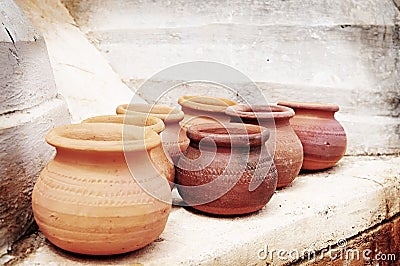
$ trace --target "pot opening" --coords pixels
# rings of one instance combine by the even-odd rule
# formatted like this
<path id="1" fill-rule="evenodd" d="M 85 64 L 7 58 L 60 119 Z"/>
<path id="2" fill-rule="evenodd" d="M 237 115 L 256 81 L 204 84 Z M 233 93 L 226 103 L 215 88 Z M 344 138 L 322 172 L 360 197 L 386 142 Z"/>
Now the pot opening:
<path id="1" fill-rule="evenodd" d="M 226 99 L 217 97 L 205 96 L 183 96 L 179 98 L 178 103 L 182 106 L 188 108 L 205 111 L 214 112 L 221 112 L 225 110 L 228 106 L 231 106 L 236 105 L 236 102 Z"/>
<path id="2" fill-rule="evenodd" d="M 46 141 L 51 145 L 58 148 L 63 148 L 72 150 L 99 151 L 112 151 L 135 150 L 148 149 L 157 146 L 160 142 L 160 136 L 154 131 L 145 129 L 140 127 L 109 123 L 83 123 L 81 124 L 74 124 L 57 127 L 51 130 L 46 136 Z"/>
<path id="3" fill-rule="evenodd" d="M 196 142 L 203 140 L 207 141 L 205 144 L 213 142 L 218 146 L 243 146 L 245 147 L 262 145 L 269 137 L 269 132 L 266 128 L 254 125 L 238 123 L 227 123 L 223 124 L 217 123 L 203 123 L 205 124 L 200 124 L 189 127 L 187 134 L 190 139 Z"/>
<path id="4" fill-rule="evenodd" d="M 181 110 L 166 105 L 152 104 L 123 104 L 118 106 L 116 110 L 117 114 L 124 114 L 131 115 L 142 114 L 151 115 L 161 119 L 165 122 L 178 122 L 182 120 L 184 116 L 183 112 Z"/>
<path id="5" fill-rule="evenodd" d="M 238 105 L 232 106 L 227 108 L 225 112 L 228 115 L 232 117 L 238 117 L 252 119 L 282 119 L 286 118 L 289 119 L 294 116 L 294 111 L 290 108 L 283 106 L 274 105 Z"/>
<path id="6" fill-rule="evenodd" d="M 277 105 L 289 107 L 295 109 L 295 112 L 297 108 L 298 109 L 315 110 L 320 111 L 335 112 L 339 111 L 339 106 L 335 104 L 328 104 L 305 102 L 293 102 L 283 101 L 279 101 Z"/>

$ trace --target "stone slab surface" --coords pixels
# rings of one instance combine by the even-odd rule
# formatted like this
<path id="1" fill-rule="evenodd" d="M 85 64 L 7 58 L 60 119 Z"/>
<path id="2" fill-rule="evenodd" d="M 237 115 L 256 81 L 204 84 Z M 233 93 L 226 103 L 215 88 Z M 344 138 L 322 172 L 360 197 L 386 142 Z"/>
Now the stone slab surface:
<path id="1" fill-rule="evenodd" d="M 45 0 L 47 1 L 34 0 L 30 1 L 18 0 L 16 2 L 43 35 L 47 44 L 51 63 L 53 68 L 56 84 L 59 91 L 67 101 L 72 117 L 72 122 L 79 122 L 88 117 L 103 114 L 114 114 L 116 106 L 122 103 L 130 102 L 134 95 L 132 91 L 127 87 L 115 73 L 108 63 L 97 50 L 86 38 L 78 28 L 65 7 L 58 1 Z M 144 101 L 135 96 L 135 101 Z"/>
<path id="2" fill-rule="evenodd" d="M 39 248 L 20 263 L 21 265 L 41 264 L 46 265 L 50 263 L 58 264 L 79 265 L 96 264 L 100 265 L 117 264 L 172 265 L 265 265 L 266 261 L 258 258 L 257 252 L 266 245 L 271 249 L 296 249 L 300 252 L 305 249 L 318 250 L 337 243 L 341 239 L 347 239 L 381 223 L 400 211 L 400 158 L 392 156 L 373 157 L 369 156 L 347 156 L 335 168 L 322 172 L 301 174 L 290 187 L 277 191 L 268 205 L 257 213 L 242 217 L 232 218 L 209 217 L 180 207 L 173 208 L 165 230 L 157 241 L 138 251 L 124 255 L 98 258 L 76 255 L 62 251 L 47 242 L 42 243 Z M 275 265 L 281 265 L 289 261 L 274 260 Z"/>
<path id="3" fill-rule="evenodd" d="M 28 108 L 39 104 L 55 97 L 57 93 L 44 39 L 35 29 L 31 23 L 15 3 L 9 0 L 0 0 L 0 63 L 1 67 L 0 76 L 0 86 L 1 90 L 0 99 L 0 114 Z"/>
<path id="4" fill-rule="evenodd" d="M 35 107 L 21 111 L 0 115 L 0 224 L 0 254 L 4 254 L 18 238 L 25 234 L 33 222 L 33 218 L 31 206 L 31 192 L 36 179 L 43 168 L 54 155 L 54 149 L 45 142 L 45 136 L 49 130 L 57 125 L 69 123 L 69 113 L 64 99 L 54 98 L 54 99 L 41 104 Z"/>

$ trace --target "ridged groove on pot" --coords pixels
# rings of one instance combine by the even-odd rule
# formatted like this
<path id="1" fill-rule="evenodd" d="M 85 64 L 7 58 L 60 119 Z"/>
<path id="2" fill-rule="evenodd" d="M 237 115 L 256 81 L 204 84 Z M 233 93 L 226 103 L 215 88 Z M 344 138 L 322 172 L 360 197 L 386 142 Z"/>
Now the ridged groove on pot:
<path id="1" fill-rule="evenodd" d="M 88 118 L 82 121 L 82 123 L 109 123 L 124 124 L 136 126 L 141 127 L 149 128 L 153 130 L 159 134 L 165 129 L 165 125 L 161 119 L 154 116 L 142 114 L 137 114 L 133 115 L 108 115 L 96 116 Z"/>
<path id="2" fill-rule="evenodd" d="M 269 129 L 271 134 L 270 140 L 267 143 L 267 147 L 270 153 L 274 155 L 274 162 L 278 172 L 278 183 L 277 188 L 281 188 L 290 184 L 298 174 L 301 168 L 303 161 L 303 148 L 299 139 L 289 123 L 289 121 L 294 115 L 294 111 L 287 107 L 274 105 L 236 105 L 227 108 L 225 112 L 227 115 L 231 117 L 231 122 L 239 122 L 263 126 Z"/>
<path id="3" fill-rule="evenodd" d="M 178 103 L 182 106 L 182 111 L 184 112 L 185 116 L 184 120 L 180 124 L 186 128 L 190 126 L 201 123 L 219 122 L 223 123 L 225 122 L 229 122 L 229 117 L 225 115 L 224 111 L 227 107 L 232 106 L 237 104 L 236 102 L 223 98 L 208 96 L 183 96 L 178 99 Z"/>
<path id="4" fill-rule="evenodd" d="M 32 206 L 35 218 L 40 229 L 50 242 L 63 249 L 76 253 L 96 255 L 106 255 L 123 253 L 142 248 L 156 239 L 162 232 L 165 226 L 171 206 L 170 190 L 166 179 L 161 177 L 155 169 L 147 169 L 150 176 L 142 176 L 133 178 L 125 160 L 124 151 L 132 155 L 139 160 L 143 159 L 160 146 L 160 137 L 153 131 L 131 126 L 128 132 L 124 132 L 124 144 L 122 140 L 122 133 L 123 125 L 115 124 L 86 123 L 57 127 L 49 132 L 46 139 L 49 144 L 56 147 L 57 152 L 56 156 L 46 167 L 40 175 L 32 193 Z M 157 189 L 153 193 L 165 199 L 167 203 L 161 201 L 150 195 L 139 186 L 138 179 L 142 185 L 151 185 Z"/>
<path id="5" fill-rule="evenodd" d="M 164 122 L 165 126 L 165 130 L 161 134 L 164 149 L 167 151 L 173 162 L 175 162 L 180 158 L 181 153 L 185 151 L 189 144 L 189 140 L 186 135 L 186 129 L 180 127 L 179 123 L 184 119 L 184 114 L 181 110 L 171 107 L 165 105 L 149 104 L 123 104 L 118 106 L 116 110 L 117 114 L 124 114 L 131 115 L 142 114 L 154 116 L 160 118 Z"/>
<path id="6" fill-rule="evenodd" d="M 184 154 L 187 159 L 181 158 L 178 165 L 176 178 L 179 192 L 186 203 L 196 209 L 208 213 L 222 215 L 238 215 L 253 212 L 259 210 L 266 205 L 274 193 L 277 182 L 277 173 L 271 157 L 267 152 L 264 144 L 269 134 L 267 129 L 258 126 L 233 123 L 222 124 L 216 123 L 206 123 L 191 126 L 188 130 L 188 135 L 191 140 L 190 145 Z M 251 182 L 259 183 L 258 187 L 250 190 Z M 206 166 L 201 166 L 204 160 L 208 161 Z M 213 198 L 216 194 L 218 198 Z"/>
<path id="7" fill-rule="evenodd" d="M 281 101 L 277 104 L 292 108 L 295 112 L 295 116 L 291 119 L 290 123 L 302 143 L 304 152 L 304 157 L 302 169 L 309 170 L 320 170 L 332 167 L 343 157 L 346 151 L 347 143 L 346 133 L 340 123 L 335 119 L 334 114 L 339 110 L 339 106 L 332 104 L 289 102 Z"/>

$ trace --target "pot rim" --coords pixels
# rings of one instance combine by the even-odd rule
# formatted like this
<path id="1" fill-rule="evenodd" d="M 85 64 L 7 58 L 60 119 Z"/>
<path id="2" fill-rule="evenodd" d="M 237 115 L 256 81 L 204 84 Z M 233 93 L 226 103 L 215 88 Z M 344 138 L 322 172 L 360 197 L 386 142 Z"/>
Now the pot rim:
<path id="1" fill-rule="evenodd" d="M 131 151 L 148 150 L 161 144 L 161 138 L 156 132 L 151 129 L 129 125 L 109 123 L 81 123 L 79 124 L 70 124 L 56 127 L 50 130 L 46 136 L 46 142 L 51 145 L 57 148 L 62 148 L 71 150 L 82 151 L 109 152 L 118 152 Z"/>
<path id="2" fill-rule="evenodd" d="M 241 118 L 270 120 L 275 119 L 285 119 L 285 118 L 289 119 L 295 115 L 295 112 L 291 108 L 284 106 L 279 106 L 275 104 L 263 105 L 256 105 L 238 104 L 240 105 L 230 106 L 225 110 L 225 114 L 231 117 L 239 117 Z"/>
<path id="3" fill-rule="evenodd" d="M 140 114 L 130 115 L 126 115 L 121 114 L 117 115 L 104 115 L 91 117 L 86 119 L 81 122 L 84 123 L 111 123 L 131 125 L 141 127 L 149 128 L 153 130 L 158 134 L 162 132 L 165 128 L 164 122 L 160 118 L 150 115 Z"/>
<path id="4" fill-rule="evenodd" d="M 328 104 L 312 102 L 296 102 L 284 101 L 280 101 L 276 104 L 283 106 L 289 107 L 293 109 L 300 109 L 315 110 L 331 112 L 335 112 L 339 111 L 339 106 L 335 104 Z"/>
<path id="5" fill-rule="evenodd" d="M 194 125 L 189 127 L 187 133 L 188 138 L 192 141 L 199 142 L 204 139 L 206 141 L 205 144 L 209 144 L 215 142 L 216 146 L 231 147 L 237 147 L 260 146 L 264 144 L 268 140 L 270 133 L 268 129 L 264 127 L 256 125 L 240 123 L 215 123 L 206 123 Z"/>
<path id="6" fill-rule="evenodd" d="M 201 111 L 212 112 L 224 112 L 227 107 L 230 106 L 236 105 L 237 103 L 228 99 L 217 97 L 210 96 L 192 95 L 185 95 L 187 96 L 183 96 L 178 99 L 178 103 L 183 107 Z M 221 104 L 214 104 L 210 101 L 212 101 L 215 103 L 216 100 L 221 102 Z"/>
<path id="7" fill-rule="evenodd" d="M 180 110 L 176 108 L 165 105 L 159 104 L 147 104 L 134 103 L 130 104 L 123 104 L 119 105 L 116 109 L 116 113 L 119 114 L 133 115 L 140 114 L 150 115 L 161 119 L 164 123 L 175 122 L 180 122 L 184 117 L 184 113 Z"/>

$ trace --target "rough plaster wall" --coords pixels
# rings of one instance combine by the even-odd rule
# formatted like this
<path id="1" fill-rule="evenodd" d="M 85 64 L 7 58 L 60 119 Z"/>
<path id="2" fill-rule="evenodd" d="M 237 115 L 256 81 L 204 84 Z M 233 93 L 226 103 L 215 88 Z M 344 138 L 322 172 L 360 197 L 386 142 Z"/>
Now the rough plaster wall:
<path id="1" fill-rule="evenodd" d="M 400 150 L 400 128 L 398 118 L 400 114 L 399 35 L 399 12 L 392 0 L 351 0 L 335 1 L 331 0 L 285 1 L 276 0 L 247 2 L 238 0 L 226 2 L 214 1 L 159 1 L 63 0 L 67 7 L 82 30 L 129 86 L 134 89 L 157 72 L 169 66 L 187 61 L 202 60 L 216 61 L 234 67 L 248 76 L 255 82 L 269 102 L 285 100 L 338 103 L 342 109 L 337 116 L 343 124 L 349 137 L 347 155 L 384 154 L 398 154 Z M 176 105 L 176 98 L 183 94 L 208 94 L 240 100 L 236 95 L 224 90 L 214 90 L 207 86 L 183 85 L 163 98 L 164 103 Z M 240 95 L 251 102 L 261 102 L 245 85 L 240 91 Z M 153 100 L 146 91 L 139 95 L 148 101 Z"/>
<path id="2" fill-rule="evenodd" d="M 64 124 L 69 122 L 69 116 L 68 109 L 63 99 L 58 97 L 44 39 L 35 29 L 13 1 L 0 0 L 0 65 L 0 218 L 0 256 L 6 252 L 18 238 L 25 234 L 33 222 L 31 206 L 31 193 L 34 182 L 42 169 L 54 155 L 54 149 L 45 143 L 45 134 L 56 125 Z"/>
<path id="3" fill-rule="evenodd" d="M 0 86 L 1 90 L 0 99 L 0 114 L 17 110 L 28 108 L 55 97 L 56 93 L 56 89 L 52 75 L 43 75 L 43 73 L 52 73 L 51 67 L 48 61 L 46 46 L 43 38 L 33 27 L 23 14 L 12 1 L 6 0 L 0 0 L 0 63 L 2 61 L 0 75 Z"/>

